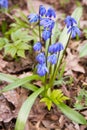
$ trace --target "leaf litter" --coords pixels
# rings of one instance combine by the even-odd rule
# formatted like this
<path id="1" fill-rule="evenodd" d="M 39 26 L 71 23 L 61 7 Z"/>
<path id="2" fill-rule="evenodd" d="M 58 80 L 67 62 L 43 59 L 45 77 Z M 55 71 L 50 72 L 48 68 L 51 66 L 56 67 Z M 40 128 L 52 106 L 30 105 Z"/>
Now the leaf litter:
<path id="1" fill-rule="evenodd" d="M 39 102 L 40 99 L 38 98 L 35 103 L 32 110 L 31 111 L 30 115 L 26 124 L 25 130 L 68 130 L 86 130 L 87 128 L 86 126 L 82 125 L 78 125 L 68 119 L 53 105 L 51 111 L 48 111 L 44 104 Z M 75 96 L 77 95 L 79 88 L 83 88 L 82 87 L 85 83 L 87 88 L 87 77 L 86 79 L 87 73 L 87 68 L 86 64 L 81 64 L 87 62 L 82 60 L 81 60 L 78 55 L 75 51 L 77 51 L 77 47 L 79 46 L 79 42 L 76 42 L 76 44 L 73 40 L 73 44 L 69 46 L 68 50 L 67 48 L 66 65 L 66 70 L 64 75 L 69 75 L 73 76 L 75 81 L 74 82 L 72 86 L 68 86 L 66 85 L 61 88 L 63 90 L 64 94 L 70 97 L 71 103 L 69 102 L 66 103 L 70 105 L 71 105 L 71 107 L 75 100 Z M 26 99 L 30 93 L 30 91 L 27 91 L 27 90 L 20 87 L 21 88 L 4 93 L 0 97 L 0 129 L 3 130 L 14 130 L 15 121 L 17 117 L 18 113 L 19 110 L 22 104 Z M 28 57 L 25 59 L 21 59 L 18 61 L 20 62 L 8 61 L 3 60 L 3 58 L 1 54 L 0 56 L 0 63 L 1 63 L 0 67 L 0 71 L 3 72 L 14 74 L 21 78 L 27 75 L 30 75 L 32 70 L 33 62 L 33 58 L 29 60 L 29 54 Z M 46 2 L 50 4 L 54 4 L 54 7 L 58 8 L 68 14 L 68 13 L 72 12 L 73 8 L 75 8 L 75 5 L 70 9 L 71 5 L 73 5 L 70 3 L 75 3 L 71 0 L 71 1 L 68 6 L 70 8 L 64 9 L 64 11 L 62 7 L 59 7 L 59 3 L 55 0 L 55 3 L 53 0 L 49 1 L 50 0 L 45 0 Z M 87 119 L 87 108 L 86 110 L 82 110 L 81 112 Z M 85 25 L 83 24 L 82 28 L 86 25 L 86 19 L 84 18 L 82 19 L 83 23 L 85 21 Z M 82 5 L 83 3 L 86 7 L 86 0 L 82 0 Z M 0 84 L 0 88 L 1 88 L 7 83 L 3 82 L 3 84 Z M 37 1 L 37 9 L 40 4 L 40 1 Z M 40 86 L 40 84 L 41 83 L 37 82 L 36 85 Z M 70 12 L 67 11 L 67 9 L 70 10 Z M 73 53 L 72 51 L 73 49 L 74 51 Z M 44 4 L 43 1 L 42 4 Z M 21 60 L 21 64 L 20 61 L 20 60 Z"/>

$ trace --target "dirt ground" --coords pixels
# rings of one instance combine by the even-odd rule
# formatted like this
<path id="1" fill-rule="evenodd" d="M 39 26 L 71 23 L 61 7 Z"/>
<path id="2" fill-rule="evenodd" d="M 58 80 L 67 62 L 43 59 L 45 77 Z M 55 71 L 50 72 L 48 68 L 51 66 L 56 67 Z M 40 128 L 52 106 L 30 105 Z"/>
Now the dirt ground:
<path id="1" fill-rule="evenodd" d="M 64 76 L 72 76 L 74 81 L 70 84 L 60 86 L 60 87 L 64 94 L 70 98 L 70 101 L 66 102 L 67 106 L 73 107 L 74 103 L 76 102 L 76 98 L 75 97 L 77 96 L 81 89 L 85 88 L 87 91 L 87 56 L 82 58 L 79 57 L 79 55 L 78 48 L 85 43 L 87 43 L 87 40 L 84 33 L 83 32 L 84 28 L 87 28 L 87 0 L 79 0 L 75 1 L 73 0 L 69 0 L 69 2 L 65 2 L 64 0 L 40 0 L 42 1 L 36 0 L 32 0 L 32 4 L 37 12 L 40 4 L 41 5 L 42 4 L 47 7 L 51 6 L 56 10 L 57 14 L 57 21 L 60 23 L 59 26 L 60 29 L 63 29 L 64 25 L 64 17 L 71 14 L 74 10 L 76 7 L 81 6 L 83 7 L 83 14 L 80 21 L 80 28 L 82 32 L 82 34 L 79 40 L 75 40 L 71 39 L 69 46 L 68 46 L 65 58 L 66 63 L 66 67 L 65 71 Z M 51 111 L 48 111 L 45 105 L 44 104 L 39 102 L 40 98 L 38 97 L 32 109 L 26 124 L 25 130 L 87 130 L 87 126 L 83 125 L 79 125 L 74 122 L 73 122 L 66 117 L 66 116 L 62 114 L 60 110 L 58 110 L 56 106 L 53 105 Z M 19 111 L 22 104 L 29 95 L 31 92 L 25 89 L 21 88 L 17 88 L 17 89 L 4 93 L 0 96 L 0 130 L 14 130 L 14 128 L 17 116 Z M 8 59 L 3 57 L 3 51 L 0 51 L 0 72 L 10 74 L 21 78 L 32 74 L 32 67 L 34 64 L 34 60 L 31 54 L 29 52 L 27 55 L 26 59 L 22 58 L 19 59 L 19 62 L 9 58 Z M 10 7 L 16 4 L 17 4 L 17 9 L 13 9 L 13 11 L 9 13 L 12 15 L 16 14 L 17 15 L 16 11 L 19 7 L 25 14 L 26 18 L 29 13 L 30 4 L 25 1 L 21 0 L 17 1 L 9 0 L 9 5 Z M 8 30 L 9 28 L 9 24 L 13 22 L 13 20 L 8 15 L 0 14 L 0 27 L 1 25 L 3 20 L 7 20 L 8 26 Z M 84 115 L 87 120 L 87 105 L 86 108 L 79 111 L 80 113 Z M 7 86 L 7 82 L 1 81 L 0 82 L 0 86 L 1 90 L 6 84 Z M 0 36 L 3 36 L 1 32 L 1 28 L 0 31 Z"/>

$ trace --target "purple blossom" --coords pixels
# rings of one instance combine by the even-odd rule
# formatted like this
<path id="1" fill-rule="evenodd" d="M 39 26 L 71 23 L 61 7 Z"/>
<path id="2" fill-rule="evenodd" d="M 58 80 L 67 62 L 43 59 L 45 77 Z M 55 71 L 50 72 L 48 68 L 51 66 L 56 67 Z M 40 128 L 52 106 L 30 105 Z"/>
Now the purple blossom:
<path id="1" fill-rule="evenodd" d="M 48 28 L 50 30 L 52 30 L 54 26 L 55 23 L 54 20 L 47 18 L 42 18 L 40 22 L 40 25 L 44 27 L 45 29 Z"/>
<path id="2" fill-rule="evenodd" d="M 77 24 L 76 20 L 70 16 L 67 16 L 65 20 L 64 20 L 67 26 L 67 28 L 68 28 L 74 25 L 75 24 Z"/>
<path id="3" fill-rule="evenodd" d="M 46 17 L 52 17 L 52 15 L 55 19 L 56 15 L 54 9 L 50 8 L 49 8 L 46 14 Z"/>
<path id="4" fill-rule="evenodd" d="M 51 37 L 51 32 L 48 30 L 44 30 L 42 34 L 42 37 L 45 41 Z"/>
<path id="5" fill-rule="evenodd" d="M 40 17 L 36 14 L 30 14 L 28 17 L 30 23 L 38 22 L 39 18 Z"/>
<path id="6" fill-rule="evenodd" d="M 8 0 L 0 0 L 0 7 L 3 8 L 8 8 Z"/>
<path id="7" fill-rule="evenodd" d="M 46 58 L 44 53 L 42 53 L 44 52 L 40 53 L 36 56 L 36 60 L 41 64 L 45 63 L 46 62 Z"/>
<path id="8" fill-rule="evenodd" d="M 59 43 L 57 43 L 50 45 L 48 49 L 49 53 L 56 53 L 64 49 L 62 44 L 58 42 Z"/>
<path id="9" fill-rule="evenodd" d="M 75 38 L 77 34 L 79 37 L 81 35 L 81 31 L 80 30 L 77 26 L 72 26 L 68 31 L 68 33 L 71 33 L 72 38 Z"/>
<path id="10" fill-rule="evenodd" d="M 38 64 L 37 67 L 37 74 L 40 76 L 44 76 L 47 72 L 48 74 L 48 67 L 47 69 L 46 64 Z"/>
<path id="11" fill-rule="evenodd" d="M 46 10 L 44 6 L 42 5 L 40 5 L 39 10 L 39 14 L 42 16 L 44 16 L 46 12 Z"/>
<path id="12" fill-rule="evenodd" d="M 40 51 L 42 47 L 42 44 L 40 42 L 36 42 L 38 43 L 34 44 L 33 49 L 36 51 Z"/>
<path id="13" fill-rule="evenodd" d="M 50 62 L 52 64 L 56 64 L 57 60 L 57 55 L 55 54 L 51 54 L 53 55 L 48 56 L 48 62 Z"/>

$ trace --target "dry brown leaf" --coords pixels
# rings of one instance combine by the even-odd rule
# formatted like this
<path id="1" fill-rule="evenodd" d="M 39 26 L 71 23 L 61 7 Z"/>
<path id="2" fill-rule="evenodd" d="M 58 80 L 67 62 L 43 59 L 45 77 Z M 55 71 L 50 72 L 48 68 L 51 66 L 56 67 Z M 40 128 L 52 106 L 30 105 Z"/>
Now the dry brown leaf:
<path id="1" fill-rule="evenodd" d="M 87 0 L 84 0 L 82 1 L 84 5 L 87 5 Z"/>
<path id="2" fill-rule="evenodd" d="M 14 90 L 13 90 L 3 93 L 4 97 L 9 101 L 7 102 L 11 102 L 15 107 L 18 107 L 19 102 L 19 98 L 20 98 L 18 93 Z"/>
<path id="3" fill-rule="evenodd" d="M 66 71 L 68 74 L 68 70 L 71 74 L 73 71 L 78 72 L 85 73 L 85 70 L 84 69 L 79 63 L 80 60 L 78 56 L 71 53 L 70 49 L 68 47 L 67 51 L 66 64 Z"/>
<path id="4" fill-rule="evenodd" d="M 6 66 L 8 62 L 4 61 L 2 56 L 0 54 L 0 72 L 3 72 L 3 70 Z"/>

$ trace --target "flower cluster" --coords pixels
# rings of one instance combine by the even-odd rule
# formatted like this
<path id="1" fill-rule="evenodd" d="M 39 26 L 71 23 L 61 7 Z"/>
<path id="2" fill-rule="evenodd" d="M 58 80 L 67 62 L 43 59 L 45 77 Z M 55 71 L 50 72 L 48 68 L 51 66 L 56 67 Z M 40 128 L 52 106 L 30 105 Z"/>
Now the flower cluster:
<path id="1" fill-rule="evenodd" d="M 54 21 L 52 18 L 53 16 L 55 19 L 56 16 L 55 11 L 51 8 L 50 8 L 46 11 L 45 7 L 42 5 L 40 5 L 39 10 L 39 14 L 30 14 L 28 17 L 30 23 L 32 23 L 39 22 L 41 27 L 42 25 L 43 27 L 42 37 L 44 41 L 48 40 L 51 36 L 53 27 L 54 27 L 55 22 Z"/>
<path id="2" fill-rule="evenodd" d="M 59 53 L 62 49 L 63 51 L 63 45 L 60 43 L 59 42 L 54 44 L 50 45 L 48 49 L 48 53 L 51 55 L 47 56 L 47 57 L 46 59 L 45 53 L 41 51 L 42 47 L 41 43 L 39 42 L 37 42 L 33 47 L 34 51 L 38 51 L 39 52 L 37 56 L 36 57 L 36 61 L 38 62 L 37 69 L 37 74 L 41 76 L 43 76 L 47 73 L 49 72 L 48 68 L 46 64 L 46 61 L 50 63 L 52 65 L 56 64 L 57 62 L 57 53 Z"/>
<path id="3" fill-rule="evenodd" d="M 8 0 L 0 0 L 0 8 L 8 8 Z"/>
<path id="4" fill-rule="evenodd" d="M 80 36 L 81 34 L 81 32 L 77 26 L 77 22 L 76 21 L 73 17 L 69 16 L 67 16 L 65 20 L 66 25 L 68 29 L 68 33 L 71 33 L 72 38 L 75 38 L 77 34 L 78 35 Z"/>
<path id="5" fill-rule="evenodd" d="M 39 42 L 35 43 L 33 47 L 34 51 L 37 51 L 38 53 L 36 57 L 36 61 L 38 62 L 37 69 L 37 74 L 41 76 L 43 76 L 50 71 L 48 67 L 48 63 L 49 61 L 50 65 L 54 65 L 57 64 L 58 57 L 58 53 L 62 50 L 63 50 L 63 46 L 62 44 L 58 42 L 53 44 L 51 43 L 49 46 L 47 51 L 48 51 L 47 55 L 46 56 L 45 52 L 42 51 L 42 45 L 41 41 L 37 41 Z M 50 8 L 46 11 L 45 7 L 42 4 L 39 9 L 39 14 L 30 14 L 28 17 L 30 23 L 34 23 L 37 22 L 39 23 L 39 27 L 42 26 L 43 28 L 42 33 L 42 37 L 44 41 L 49 40 L 47 39 L 51 38 L 52 33 L 52 29 L 54 28 L 55 23 L 53 19 L 51 18 L 53 17 L 55 18 L 56 16 L 55 11 L 51 8 Z"/>

